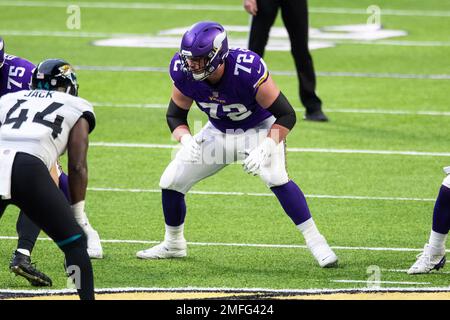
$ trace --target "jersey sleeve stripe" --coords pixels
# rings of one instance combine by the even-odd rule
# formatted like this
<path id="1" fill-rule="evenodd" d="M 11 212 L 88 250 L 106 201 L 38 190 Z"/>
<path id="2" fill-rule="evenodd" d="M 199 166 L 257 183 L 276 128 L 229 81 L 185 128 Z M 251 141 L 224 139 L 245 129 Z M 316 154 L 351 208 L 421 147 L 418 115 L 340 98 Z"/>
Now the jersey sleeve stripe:
<path id="1" fill-rule="evenodd" d="M 269 73 L 266 71 L 264 74 L 253 87 L 255 88 L 253 89 L 258 89 L 268 78 Z"/>
<path id="2" fill-rule="evenodd" d="M 255 88 L 253 89 L 257 89 L 268 79 L 269 73 L 266 66 L 265 62 L 261 59 L 260 61 L 264 68 L 264 72 L 263 74 L 258 80 L 253 87 Z"/>

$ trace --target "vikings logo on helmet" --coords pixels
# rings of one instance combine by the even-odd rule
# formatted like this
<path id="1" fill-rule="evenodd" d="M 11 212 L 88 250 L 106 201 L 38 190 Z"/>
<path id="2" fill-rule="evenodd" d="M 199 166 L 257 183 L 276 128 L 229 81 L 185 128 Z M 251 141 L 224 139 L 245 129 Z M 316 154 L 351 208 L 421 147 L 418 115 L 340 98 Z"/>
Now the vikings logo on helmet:
<path id="1" fill-rule="evenodd" d="M 195 80 L 200 81 L 205 79 L 215 71 L 224 61 L 229 52 L 228 43 L 226 32 L 223 27 L 219 23 L 205 21 L 207 22 L 200 22 L 195 24 L 184 34 L 181 42 L 180 55 L 184 70 Z"/>

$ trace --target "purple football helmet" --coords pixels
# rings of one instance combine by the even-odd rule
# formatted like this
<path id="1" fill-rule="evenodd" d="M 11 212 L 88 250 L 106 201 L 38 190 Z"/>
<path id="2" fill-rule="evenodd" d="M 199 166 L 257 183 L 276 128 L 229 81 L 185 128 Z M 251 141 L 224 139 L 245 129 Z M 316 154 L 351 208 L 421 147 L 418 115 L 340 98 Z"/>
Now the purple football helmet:
<path id="1" fill-rule="evenodd" d="M 0 36 L 0 69 L 3 66 L 5 59 L 4 45 L 4 41 Z"/>
<path id="2" fill-rule="evenodd" d="M 229 52 L 227 36 L 224 28 L 219 23 L 207 21 L 194 24 L 184 35 L 181 42 L 180 55 L 183 67 L 194 80 L 200 81 L 205 79 L 215 71 L 224 61 Z M 194 61 L 198 68 L 193 69 L 188 62 L 191 62 Z"/>

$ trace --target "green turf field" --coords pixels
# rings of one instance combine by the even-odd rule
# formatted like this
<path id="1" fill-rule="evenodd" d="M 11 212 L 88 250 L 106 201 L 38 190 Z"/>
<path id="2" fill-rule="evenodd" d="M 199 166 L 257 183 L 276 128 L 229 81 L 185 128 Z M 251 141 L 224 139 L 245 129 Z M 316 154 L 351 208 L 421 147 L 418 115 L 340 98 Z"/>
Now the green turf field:
<path id="1" fill-rule="evenodd" d="M 200 20 L 215 20 L 225 25 L 248 26 L 249 18 L 238 0 L 138 0 L 95 0 L 96 6 L 81 7 L 81 30 L 68 30 L 66 1 L 0 1 L 0 34 L 5 39 L 7 52 L 37 63 L 46 58 L 63 58 L 79 67 L 80 96 L 96 104 L 97 127 L 91 136 L 89 159 L 89 190 L 87 196 L 87 211 L 91 222 L 103 240 L 105 259 L 93 261 L 96 288 L 150 287 L 155 288 L 253 288 L 284 289 L 365 288 L 371 273 L 367 273 L 369 266 L 379 266 L 381 274 L 382 287 L 421 288 L 450 287 L 450 267 L 432 274 L 411 277 L 405 273 L 428 238 L 435 198 L 444 177 L 442 167 L 450 165 L 449 135 L 450 106 L 448 99 L 450 84 L 450 0 L 310 0 L 310 23 L 313 28 L 341 25 L 365 24 L 368 18 L 366 7 L 375 4 L 382 9 L 381 22 L 384 28 L 407 31 L 406 36 L 374 41 L 339 40 L 334 47 L 311 51 L 318 76 L 318 92 L 324 103 L 324 109 L 332 121 L 328 123 L 311 123 L 302 121 L 303 109 L 299 101 L 294 65 L 289 52 L 267 51 L 265 60 L 276 82 L 297 110 L 298 124 L 288 137 L 288 167 L 290 176 L 304 190 L 316 223 L 340 258 L 339 268 L 326 270 L 320 269 L 304 245 L 303 238 L 261 181 L 244 173 L 240 165 L 231 165 L 216 175 L 199 183 L 187 197 L 186 237 L 190 244 L 188 258 L 180 260 L 141 261 L 134 254 L 164 239 L 164 223 L 158 186 L 160 176 L 170 160 L 173 149 L 158 146 L 175 145 L 166 125 L 165 110 L 171 91 L 171 80 L 166 70 L 176 48 L 127 48 L 94 46 L 93 42 L 119 34 L 157 36 L 161 30 L 186 27 Z M 10 207 L 0 221 L 0 289 L 31 289 L 25 279 L 14 277 L 8 270 L 9 259 L 16 245 L 15 225 L 18 209 Z M 32 258 L 40 269 L 52 277 L 55 289 L 66 288 L 62 254 L 51 241 L 39 241 Z M 190 114 L 190 121 L 206 121 L 206 116 L 194 108 Z M 123 67 L 120 71 L 88 70 L 92 67 Z M 246 33 L 230 32 L 229 37 L 247 37 Z M 127 67 L 146 67 L 145 71 L 133 71 Z M 130 8 L 119 8 L 129 2 Z M 279 18 L 275 26 L 283 26 Z"/>

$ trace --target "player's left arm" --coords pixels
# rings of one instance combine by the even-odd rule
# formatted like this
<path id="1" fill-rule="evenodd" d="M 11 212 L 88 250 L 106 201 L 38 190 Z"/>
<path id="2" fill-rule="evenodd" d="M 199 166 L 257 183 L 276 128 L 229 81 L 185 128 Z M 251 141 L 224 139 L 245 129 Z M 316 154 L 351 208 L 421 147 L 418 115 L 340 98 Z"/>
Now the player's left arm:
<path id="1" fill-rule="evenodd" d="M 68 144 L 68 160 L 69 186 L 71 199 L 73 205 L 84 202 L 85 198 L 88 180 L 87 157 L 88 146 L 89 124 L 85 118 L 81 117 L 74 126 L 70 132 Z"/>
<path id="2" fill-rule="evenodd" d="M 266 109 L 274 115 L 276 119 L 275 123 L 272 126 L 268 135 L 271 138 L 277 143 L 284 140 L 290 131 L 295 126 L 296 120 L 296 116 L 295 111 L 289 102 L 280 90 L 279 90 L 271 76 L 269 75 L 267 80 L 260 86 L 256 95 L 256 100 L 262 107 Z"/>
<path id="3" fill-rule="evenodd" d="M 254 175 L 258 174 L 260 168 L 275 148 L 277 144 L 285 139 L 289 132 L 294 127 L 296 120 L 295 111 L 284 96 L 277 87 L 270 74 L 265 81 L 257 87 L 256 100 L 262 107 L 266 109 L 274 115 L 276 120 L 270 129 L 268 135 L 256 148 L 251 151 L 243 163 L 244 170 L 249 173 Z"/>

